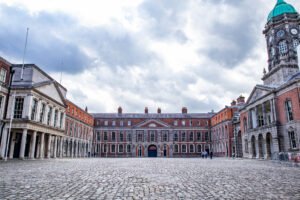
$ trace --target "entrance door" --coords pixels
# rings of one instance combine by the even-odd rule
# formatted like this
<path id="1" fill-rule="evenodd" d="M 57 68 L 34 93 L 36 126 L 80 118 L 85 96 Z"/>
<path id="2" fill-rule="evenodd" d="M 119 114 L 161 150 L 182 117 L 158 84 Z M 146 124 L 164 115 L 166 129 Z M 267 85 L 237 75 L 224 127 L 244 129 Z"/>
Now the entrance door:
<path id="1" fill-rule="evenodd" d="M 150 145 L 148 148 L 148 157 L 157 157 L 157 147 L 154 145 Z"/>

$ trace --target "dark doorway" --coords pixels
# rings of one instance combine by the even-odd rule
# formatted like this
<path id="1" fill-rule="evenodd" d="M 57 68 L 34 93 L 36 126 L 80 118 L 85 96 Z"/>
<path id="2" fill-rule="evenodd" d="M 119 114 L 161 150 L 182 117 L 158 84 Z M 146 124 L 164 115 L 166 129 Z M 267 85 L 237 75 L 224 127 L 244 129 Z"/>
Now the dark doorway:
<path id="1" fill-rule="evenodd" d="M 27 134 L 25 146 L 25 152 L 24 157 L 29 157 L 30 146 L 31 142 L 31 135 L 29 135 Z"/>
<path id="2" fill-rule="evenodd" d="M 157 157 L 157 147 L 154 145 L 150 145 L 148 148 L 148 157 Z"/>
<path id="3" fill-rule="evenodd" d="M 20 133 L 16 133 L 15 143 L 14 147 L 14 151 L 13 158 L 19 158 L 21 143 L 22 134 Z"/>

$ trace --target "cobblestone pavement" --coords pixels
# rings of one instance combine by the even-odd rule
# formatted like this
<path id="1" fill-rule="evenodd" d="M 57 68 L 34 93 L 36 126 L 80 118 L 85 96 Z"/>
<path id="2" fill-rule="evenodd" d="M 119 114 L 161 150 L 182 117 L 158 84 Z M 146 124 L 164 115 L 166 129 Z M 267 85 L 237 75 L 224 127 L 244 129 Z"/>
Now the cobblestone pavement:
<path id="1" fill-rule="evenodd" d="M 295 199 L 300 200 L 300 168 L 285 166 L 267 161 L 245 160 L 215 159 L 211 160 L 207 159 L 164 159 L 160 158 L 154 159 L 147 158 L 111 159 L 101 159 L 94 158 L 90 159 L 62 159 L 50 160 L 18 161 L 0 162 L 0 199 L 121 199 Z"/>

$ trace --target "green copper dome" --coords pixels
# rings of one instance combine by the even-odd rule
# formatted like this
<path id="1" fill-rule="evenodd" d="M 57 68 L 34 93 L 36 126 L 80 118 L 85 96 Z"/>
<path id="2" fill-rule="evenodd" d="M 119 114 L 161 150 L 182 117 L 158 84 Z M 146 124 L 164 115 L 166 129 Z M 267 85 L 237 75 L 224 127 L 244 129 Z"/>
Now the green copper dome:
<path id="1" fill-rule="evenodd" d="M 274 8 L 270 13 L 268 16 L 268 21 L 269 21 L 273 18 L 277 16 L 279 16 L 286 13 L 297 13 L 296 9 L 291 5 L 287 3 L 283 0 L 277 0 L 277 3 Z"/>

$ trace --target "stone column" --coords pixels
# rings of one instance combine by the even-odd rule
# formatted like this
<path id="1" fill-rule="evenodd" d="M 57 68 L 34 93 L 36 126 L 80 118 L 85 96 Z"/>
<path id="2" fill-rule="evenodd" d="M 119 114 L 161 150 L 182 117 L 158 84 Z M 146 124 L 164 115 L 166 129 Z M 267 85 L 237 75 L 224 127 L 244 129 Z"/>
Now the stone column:
<path id="1" fill-rule="evenodd" d="M 260 158 L 259 147 L 259 140 L 257 136 L 255 139 L 256 156 L 256 158 L 259 159 Z"/>
<path id="2" fill-rule="evenodd" d="M 57 154 L 57 138 L 58 140 L 57 136 L 53 136 L 54 138 L 54 150 L 53 148 L 54 156 L 52 157 L 56 158 Z"/>
<path id="3" fill-rule="evenodd" d="M 13 159 L 14 151 L 15 144 L 16 132 L 12 132 L 11 142 L 10 147 L 9 158 L 12 159 Z"/>
<path id="4" fill-rule="evenodd" d="M 63 156 L 63 137 L 60 137 L 60 158 L 64 157 Z"/>
<path id="5" fill-rule="evenodd" d="M 41 133 L 40 144 L 40 157 L 38 158 L 43 159 L 44 157 L 44 139 L 45 133 Z"/>
<path id="6" fill-rule="evenodd" d="M 71 156 L 69 157 L 73 158 L 74 147 L 74 143 L 75 142 L 71 141 Z"/>
<path id="7" fill-rule="evenodd" d="M 6 128 L 4 128 L 2 135 L 1 142 L 0 157 L 0 158 L 4 159 L 5 157 L 6 146 L 7 138 L 8 129 Z"/>
<path id="8" fill-rule="evenodd" d="M 27 129 L 23 129 L 21 144 L 20 153 L 19 155 L 20 159 L 24 159 L 25 155 L 25 151 L 27 136 Z"/>
<path id="9" fill-rule="evenodd" d="M 37 133 L 38 132 L 34 131 L 31 139 L 30 148 L 30 153 L 29 157 L 30 159 L 34 159 L 35 150 L 36 144 L 36 137 Z"/>
<path id="10" fill-rule="evenodd" d="M 49 133 L 48 138 L 47 151 L 47 158 L 49 159 L 51 156 L 51 141 L 52 137 Z"/>

